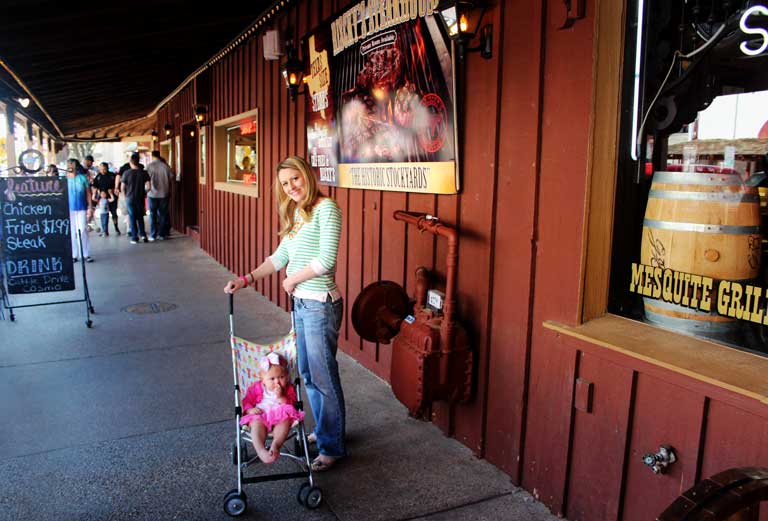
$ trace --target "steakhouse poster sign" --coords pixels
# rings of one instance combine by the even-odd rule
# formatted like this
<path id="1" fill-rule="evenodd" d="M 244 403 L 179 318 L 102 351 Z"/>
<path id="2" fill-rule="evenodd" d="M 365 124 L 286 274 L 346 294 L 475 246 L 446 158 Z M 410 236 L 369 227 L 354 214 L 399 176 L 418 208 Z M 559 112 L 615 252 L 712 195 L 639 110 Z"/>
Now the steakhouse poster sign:
<path id="1" fill-rule="evenodd" d="M 310 65 L 307 84 L 309 111 L 307 130 L 308 146 L 311 164 L 317 169 L 321 183 L 341 187 L 393 191 L 452 194 L 458 190 L 455 145 L 452 67 L 449 41 L 433 15 L 437 0 L 366 0 L 332 18 L 306 37 L 304 54 Z"/>

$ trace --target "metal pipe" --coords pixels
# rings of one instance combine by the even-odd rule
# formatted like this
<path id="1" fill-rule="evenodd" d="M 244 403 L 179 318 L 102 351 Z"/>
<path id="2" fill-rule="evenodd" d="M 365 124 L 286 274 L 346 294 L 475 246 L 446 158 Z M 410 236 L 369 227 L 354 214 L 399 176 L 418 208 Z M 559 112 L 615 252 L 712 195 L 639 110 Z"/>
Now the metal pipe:
<path id="1" fill-rule="evenodd" d="M 446 293 L 443 311 L 444 317 L 441 324 L 440 335 L 440 348 L 442 355 L 440 361 L 440 385 L 447 385 L 450 372 L 450 354 L 454 348 L 454 334 L 455 328 L 454 317 L 456 302 L 455 297 L 456 273 L 458 262 L 458 233 L 456 229 L 439 223 L 436 217 L 424 214 L 401 211 L 395 211 L 393 216 L 395 220 L 402 221 L 416 226 L 419 230 L 446 237 L 448 241 L 448 247 L 446 259 Z"/>
<path id="2" fill-rule="evenodd" d="M 422 266 L 417 267 L 415 274 L 416 276 L 416 281 L 415 294 L 416 300 L 414 308 L 414 312 L 419 313 L 424 307 L 426 302 L 429 283 L 429 274 L 427 269 Z"/>

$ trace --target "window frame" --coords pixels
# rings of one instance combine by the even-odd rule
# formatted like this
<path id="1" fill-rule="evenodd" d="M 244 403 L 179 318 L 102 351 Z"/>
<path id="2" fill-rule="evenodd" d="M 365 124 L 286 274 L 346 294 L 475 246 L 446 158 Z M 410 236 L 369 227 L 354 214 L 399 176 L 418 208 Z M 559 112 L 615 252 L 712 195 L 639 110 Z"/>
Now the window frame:
<path id="1" fill-rule="evenodd" d="M 260 118 L 260 112 L 258 108 L 253 109 L 224 119 L 214 121 L 212 127 L 213 139 L 212 172 L 215 190 L 230 192 L 257 198 L 261 195 L 259 187 L 262 181 L 261 174 L 261 161 L 259 144 L 262 125 Z M 256 173 L 256 181 L 252 184 L 245 184 L 239 180 L 228 181 L 229 156 L 228 141 L 228 129 L 249 121 L 256 121 L 256 131 L 255 144 L 257 160 L 254 166 Z"/>

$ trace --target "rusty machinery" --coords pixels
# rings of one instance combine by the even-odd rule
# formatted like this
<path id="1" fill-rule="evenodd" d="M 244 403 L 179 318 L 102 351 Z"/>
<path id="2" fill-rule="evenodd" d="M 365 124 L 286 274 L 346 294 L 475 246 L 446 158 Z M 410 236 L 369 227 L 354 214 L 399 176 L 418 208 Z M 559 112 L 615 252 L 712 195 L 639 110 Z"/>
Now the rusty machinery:
<path id="1" fill-rule="evenodd" d="M 456 293 L 456 274 L 458 258 L 458 234 L 456 230 L 439 222 L 433 216 L 397 211 L 393 214 L 395 219 L 417 227 L 421 231 L 447 238 L 448 244 L 445 294 L 429 290 L 429 271 L 422 266 L 416 269 L 415 303 L 411 303 L 404 289 L 392 281 L 380 281 L 367 286 L 356 299 L 352 309 L 352 320 L 354 328 L 363 339 L 373 342 L 388 343 L 392 340 L 391 383 L 394 394 L 408 409 L 411 416 L 427 419 L 432 401 L 464 402 L 469 400 L 472 386 L 473 356 L 465 330 L 455 321 Z"/>

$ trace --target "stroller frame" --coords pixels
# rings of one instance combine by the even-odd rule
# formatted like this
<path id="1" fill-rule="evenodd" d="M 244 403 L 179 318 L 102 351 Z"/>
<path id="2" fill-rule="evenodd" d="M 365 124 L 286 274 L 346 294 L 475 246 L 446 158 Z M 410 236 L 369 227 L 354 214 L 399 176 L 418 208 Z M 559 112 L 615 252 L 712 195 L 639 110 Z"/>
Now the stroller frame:
<path id="1" fill-rule="evenodd" d="M 238 364 L 235 343 L 234 314 L 234 295 L 229 293 L 229 314 L 230 336 L 234 388 L 236 436 L 232 449 L 232 461 L 237 467 L 237 487 L 229 491 L 224 498 L 224 509 L 227 514 L 234 517 L 245 513 L 247 506 L 247 497 L 242 486 L 246 484 L 294 479 L 308 479 L 300 486 L 297 496 L 299 503 L 310 509 L 317 509 L 322 502 L 322 490 L 315 485 L 311 466 L 308 440 L 302 420 L 292 426 L 286 441 L 294 440 L 294 453 L 288 452 L 283 445 L 280 455 L 299 463 L 305 470 L 297 472 L 257 476 L 245 476 L 244 471 L 253 464 L 260 463 L 258 456 L 254 454 L 252 458 L 247 457 L 247 443 L 253 441 L 249 432 L 240 423 L 243 412 L 241 404 L 241 393 L 248 390 L 241 390 L 238 378 Z M 297 410 L 303 411 L 303 405 L 301 387 L 301 379 L 298 375 L 294 381 L 297 399 L 294 405 Z M 291 299 L 291 318 L 293 327 L 293 299 Z M 271 443 L 271 434 L 268 434 L 267 441 Z"/>

